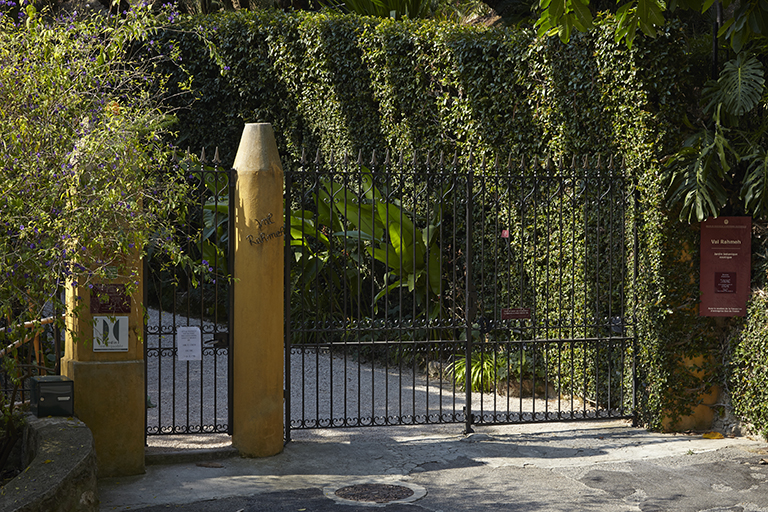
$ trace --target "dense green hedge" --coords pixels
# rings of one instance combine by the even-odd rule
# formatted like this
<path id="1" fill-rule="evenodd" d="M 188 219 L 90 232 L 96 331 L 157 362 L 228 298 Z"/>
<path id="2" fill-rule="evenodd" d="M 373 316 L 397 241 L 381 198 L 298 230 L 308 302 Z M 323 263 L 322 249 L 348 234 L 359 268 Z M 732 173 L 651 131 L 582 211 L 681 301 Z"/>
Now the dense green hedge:
<path id="1" fill-rule="evenodd" d="M 649 149 L 665 129 L 658 125 L 679 120 L 685 57 L 679 29 L 671 29 L 656 41 L 640 42 L 631 52 L 613 41 L 609 21 L 592 35 L 578 34 L 568 47 L 555 40 L 536 40 L 531 32 L 478 28 L 426 21 L 395 21 L 333 14 L 283 13 L 276 10 L 198 17 L 186 22 L 202 29 L 219 50 L 220 62 L 210 59 L 200 38 L 192 32 L 165 34 L 181 44 L 185 69 L 193 78 L 194 107 L 180 113 L 180 144 L 194 147 L 220 145 L 224 155 L 233 155 L 244 122 L 265 121 L 275 125 L 279 148 L 286 159 L 297 159 L 303 146 L 308 151 L 369 151 L 387 146 L 408 151 L 414 148 L 448 151 L 474 149 L 484 154 L 496 150 L 505 156 L 614 153 L 632 154 L 635 162 L 646 145 Z M 180 97 L 179 105 L 188 105 L 189 95 Z"/>
<path id="2" fill-rule="evenodd" d="M 749 421 L 755 432 L 768 440 L 768 235 L 768 227 L 764 221 L 753 220 L 753 232 L 752 247 L 753 251 L 752 294 L 748 307 L 747 315 L 743 322 L 731 322 L 724 345 L 732 351 L 726 354 L 729 389 L 736 415 Z"/>
<path id="3" fill-rule="evenodd" d="M 697 317 L 698 265 L 696 229 L 678 224 L 664 206 L 664 181 L 659 161 L 680 143 L 681 118 L 692 101 L 688 52 L 681 27 L 671 26 L 655 39 L 638 39 L 630 51 L 613 40 L 612 19 L 601 20 L 591 34 L 576 34 L 567 46 L 555 39 L 539 40 L 527 30 L 477 28 L 429 21 L 396 21 L 323 13 L 289 13 L 262 11 L 220 14 L 187 20 L 188 28 L 200 27 L 217 49 L 219 60 L 209 58 L 205 45 L 193 31 L 166 33 L 163 38 L 180 42 L 185 69 L 192 77 L 193 106 L 179 112 L 179 145 L 195 148 L 219 145 L 225 162 L 232 160 L 244 122 L 266 121 L 273 124 L 286 167 L 299 159 L 303 148 L 314 157 L 315 150 L 371 154 L 372 149 L 459 151 L 465 154 L 471 148 L 482 156 L 519 157 L 611 154 L 626 161 L 628 171 L 638 179 L 642 209 L 639 213 L 640 282 L 637 288 L 641 422 L 660 429 L 664 410 L 674 417 L 688 413 L 696 403 L 698 386 L 680 365 L 684 357 L 719 354 L 720 344 L 713 330 L 714 320 Z M 704 388 L 722 376 L 721 367 L 707 367 Z M 191 98 L 180 95 L 180 107 Z"/>

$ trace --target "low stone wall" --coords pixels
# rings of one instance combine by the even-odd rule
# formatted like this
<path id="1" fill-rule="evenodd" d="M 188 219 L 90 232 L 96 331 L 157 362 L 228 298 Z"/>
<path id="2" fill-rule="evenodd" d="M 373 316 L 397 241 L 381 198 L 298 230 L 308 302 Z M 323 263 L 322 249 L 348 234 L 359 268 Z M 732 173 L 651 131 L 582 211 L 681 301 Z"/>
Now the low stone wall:
<path id="1" fill-rule="evenodd" d="M 38 418 L 32 415 L 27 415 L 22 451 L 22 461 L 26 468 L 21 474 L 0 489 L 0 510 L 6 512 L 98 512 L 97 461 L 91 432 L 82 421 L 72 418 Z"/>

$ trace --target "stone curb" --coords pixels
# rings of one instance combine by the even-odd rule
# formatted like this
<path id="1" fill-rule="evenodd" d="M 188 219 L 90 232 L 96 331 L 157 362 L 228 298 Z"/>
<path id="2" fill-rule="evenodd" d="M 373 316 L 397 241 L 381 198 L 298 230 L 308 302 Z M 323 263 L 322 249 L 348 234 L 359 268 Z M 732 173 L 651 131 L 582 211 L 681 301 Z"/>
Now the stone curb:
<path id="1" fill-rule="evenodd" d="M 28 465 L 23 472 L 0 489 L 0 510 L 7 512 L 98 512 L 99 506 L 97 483 L 97 460 L 91 432 L 84 422 L 74 418 L 49 417 L 41 418 L 27 414 L 22 451 L 23 462 Z"/>
<path id="2" fill-rule="evenodd" d="M 165 465 L 208 461 L 229 458 L 239 456 L 238 450 L 233 447 L 220 448 L 185 450 L 150 451 L 145 449 L 145 465 Z"/>

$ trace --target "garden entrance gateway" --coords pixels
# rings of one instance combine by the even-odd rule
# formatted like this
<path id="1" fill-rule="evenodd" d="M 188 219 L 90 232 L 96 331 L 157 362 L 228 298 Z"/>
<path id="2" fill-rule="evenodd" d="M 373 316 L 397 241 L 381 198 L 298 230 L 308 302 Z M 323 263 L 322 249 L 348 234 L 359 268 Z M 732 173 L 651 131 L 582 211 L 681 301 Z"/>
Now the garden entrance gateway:
<path id="1" fill-rule="evenodd" d="M 546 166 L 478 161 L 469 156 L 448 161 L 425 154 L 408 162 L 374 154 L 370 163 L 318 158 L 285 172 L 286 240 L 285 424 L 287 441 L 293 429 L 451 423 L 463 423 L 466 433 L 475 425 L 619 418 L 632 418 L 635 410 L 635 357 L 637 345 L 633 297 L 637 278 L 636 197 L 632 180 L 610 162 L 606 165 L 597 158 Z"/>
<path id="2" fill-rule="evenodd" d="M 212 165 L 207 164 L 204 150 L 199 160 L 187 155 L 178 165 L 183 166 L 189 180 L 190 205 L 185 213 L 180 214 L 177 231 L 173 233 L 180 250 L 193 264 L 202 265 L 202 272 L 194 272 L 190 265 L 167 254 L 158 254 L 150 249 L 144 265 L 144 303 L 146 307 L 146 322 L 144 336 L 147 400 L 146 435 L 231 433 L 231 357 L 231 288 L 227 280 L 233 269 L 230 247 L 232 225 L 228 221 L 231 216 L 233 171 L 220 166 L 217 152 Z"/>

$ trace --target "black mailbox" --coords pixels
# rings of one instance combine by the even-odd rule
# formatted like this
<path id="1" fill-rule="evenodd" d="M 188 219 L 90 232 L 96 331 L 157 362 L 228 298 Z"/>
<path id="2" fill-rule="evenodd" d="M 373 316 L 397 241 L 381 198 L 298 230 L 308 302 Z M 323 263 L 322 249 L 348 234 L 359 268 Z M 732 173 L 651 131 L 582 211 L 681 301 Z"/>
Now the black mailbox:
<path id="1" fill-rule="evenodd" d="M 60 376 L 36 376 L 31 378 L 31 411 L 39 417 L 52 416 L 73 416 L 74 388 L 72 380 L 66 377 Z"/>

